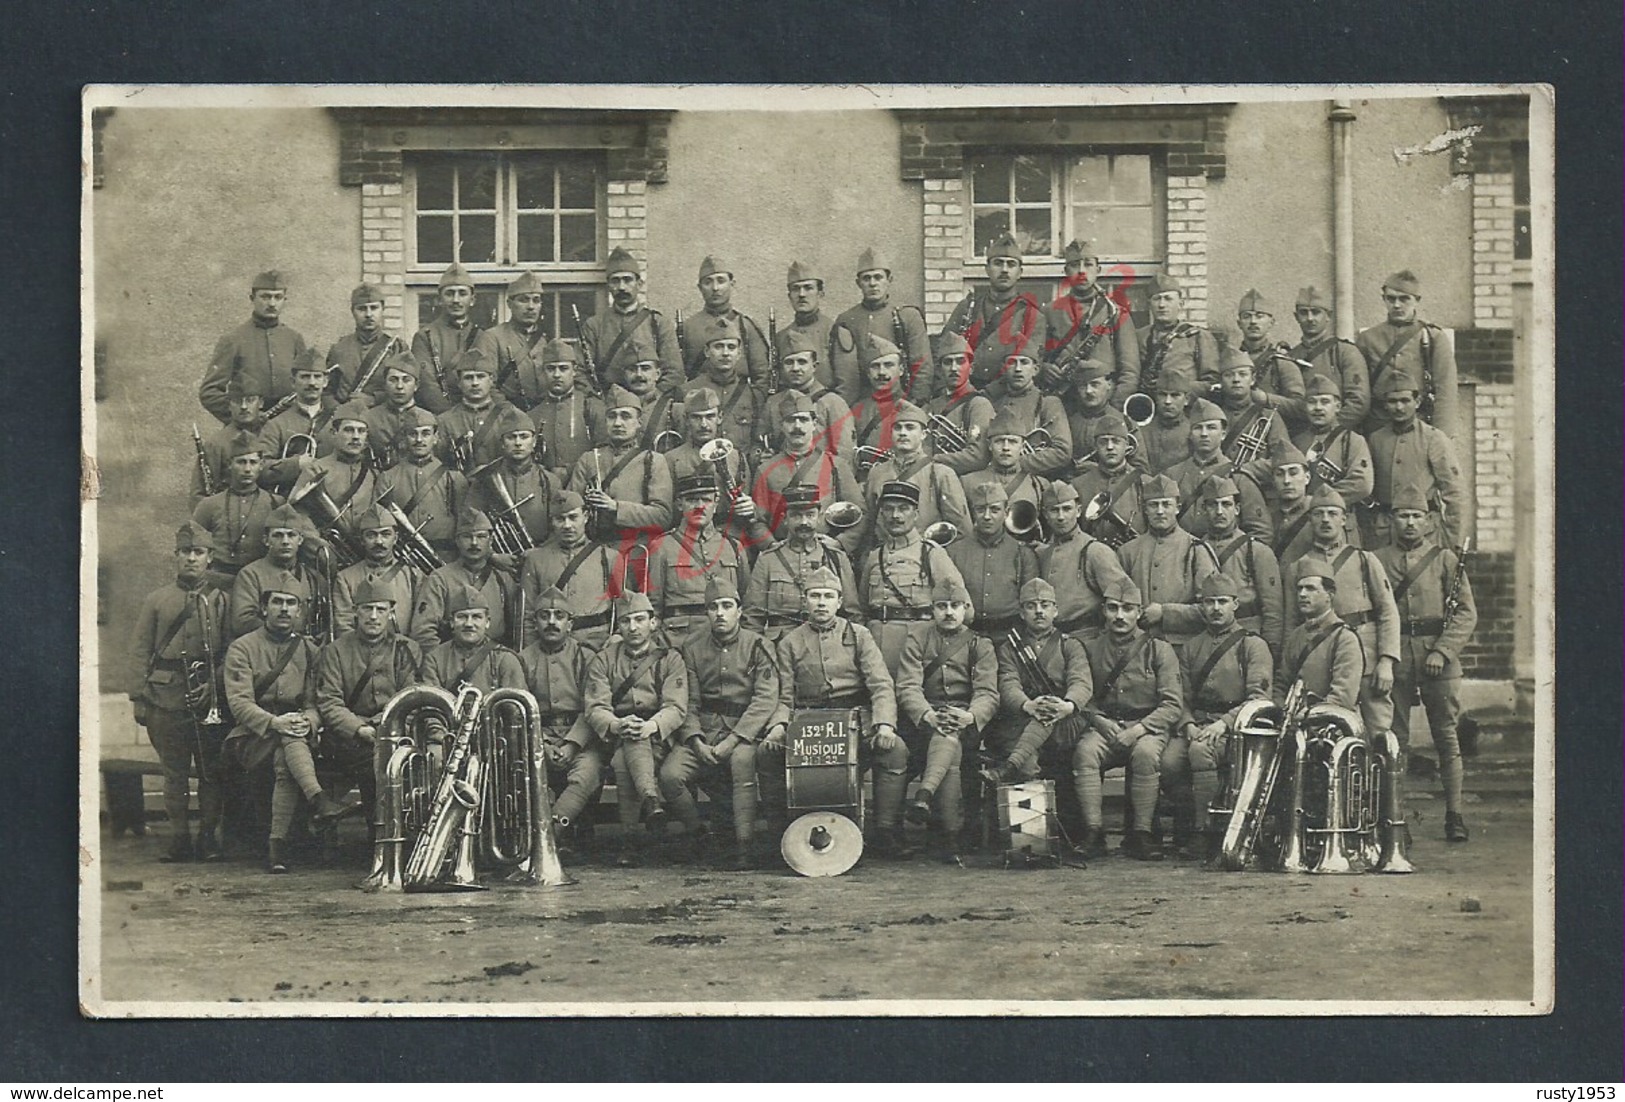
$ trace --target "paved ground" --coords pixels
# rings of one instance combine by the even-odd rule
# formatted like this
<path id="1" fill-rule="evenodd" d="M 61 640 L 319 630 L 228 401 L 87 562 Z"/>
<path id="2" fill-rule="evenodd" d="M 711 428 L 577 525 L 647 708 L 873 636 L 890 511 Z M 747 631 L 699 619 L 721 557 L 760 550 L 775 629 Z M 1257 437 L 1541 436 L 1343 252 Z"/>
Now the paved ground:
<path id="1" fill-rule="evenodd" d="M 1532 829 L 1527 766 L 1474 765 L 1482 784 L 1467 808 L 1473 842 L 1448 848 L 1442 840 L 1442 809 L 1420 781 L 1412 781 L 1415 876 L 1328 877 L 1213 873 L 1190 861 L 1145 865 L 1115 855 L 1084 870 L 1005 871 L 996 867 L 949 868 L 923 861 L 864 864 L 841 878 L 808 881 L 787 872 L 732 873 L 673 866 L 629 870 L 589 865 L 570 869 L 580 882 L 562 889 L 499 888 L 478 894 L 391 896 L 353 890 L 366 861 L 360 827 L 348 824 L 344 867 L 270 877 L 249 864 L 166 866 L 155 861 L 166 839 L 160 825 L 143 838 L 103 839 L 102 991 L 108 1000 L 342 1002 L 842 1001 L 864 999 L 1144 999 L 1531 1000 L 1533 988 Z"/>

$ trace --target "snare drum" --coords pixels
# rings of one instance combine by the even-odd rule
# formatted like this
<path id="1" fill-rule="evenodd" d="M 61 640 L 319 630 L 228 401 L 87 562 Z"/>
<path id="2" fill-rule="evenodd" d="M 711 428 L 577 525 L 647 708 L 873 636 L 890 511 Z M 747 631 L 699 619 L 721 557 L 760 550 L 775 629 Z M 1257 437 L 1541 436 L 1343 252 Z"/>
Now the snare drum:
<path id="1" fill-rule="evenodd" d="M 1055 782 L 1051 780 L 1036 780 L 998 786 L 997 809 L 999 831 L 1007 857 L 1021 856 L 1025 859 L 1059 857 L 1059 850 L 1055 811 Z"/>

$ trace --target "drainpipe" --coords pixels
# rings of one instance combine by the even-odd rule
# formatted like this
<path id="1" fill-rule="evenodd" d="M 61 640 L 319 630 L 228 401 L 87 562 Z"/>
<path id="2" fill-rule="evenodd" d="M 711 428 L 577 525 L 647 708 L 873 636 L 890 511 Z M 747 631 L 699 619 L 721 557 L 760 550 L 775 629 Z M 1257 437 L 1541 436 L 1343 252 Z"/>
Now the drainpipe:
<path id="1" fill-rule="evenodd" d="M 1335 99 L 1328 116 L 1331 128 L 1334 269 L 1333 292 L 1336 332 L 1339 337 L 1352 340 L 1355 335 L 1354 240 L 1351 140 L 1351 124 L 1357 119 L 1348 99 Z"/>

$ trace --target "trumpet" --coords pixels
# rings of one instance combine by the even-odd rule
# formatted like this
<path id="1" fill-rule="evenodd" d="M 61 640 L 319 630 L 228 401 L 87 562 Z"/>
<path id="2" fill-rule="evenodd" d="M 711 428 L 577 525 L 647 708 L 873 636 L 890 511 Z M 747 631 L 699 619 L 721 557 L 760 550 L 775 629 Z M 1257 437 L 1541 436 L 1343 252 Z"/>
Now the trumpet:
<path id="1" fill-rule="evenodd" d="M 965 430 L 952 419 L 941 414 L 929 414 L 927 429 L 935 449 L 939 452 L 957 452 L 969 447 L 970 441 Z"/>
<path id="2" fill-rule="evenodd" d="M 1116 550 L 1137 535 L 1133 527 L 1115 511 L 1110 491 L 1102 491 L 1089 500 L 1085 508 L 1080 526 L 1085 532 Z"/>
<path id="3" fill-rule="evenodd" d="M 1267 454 L 1269 445 L 1269 432 L 1274 416 L 1273 411 L 1269 411 L 1256 418 L 1234 442 L 1234 454 L 1232 458 L 1232 473 L 1236 473 Z"/>
<path id="4" fill-rule="evenodd" d="M 1329 449 L 1320 441 L 1315 441 L 1304 454 L 1310 471 L 1324 483 L 1335 484 L 1345 476 L 1346 470 L 1330 459 L 1327 453 Z"/>
<path id="5" fill-rule="evenodd" d="M 426 575 L 444 564 L 440 556 L 394 500 L 394 485 L 387 484 L 380 487 L 375 503 L 385 509 L 395 521 L 401 535 L 396 547 L 397 558 L 404 564 Z"/>
<path id="6" fill-rule="evenodd" d="M 849 530 L 861 524 L 864 516 L 862 507 L 856 503 L 838 500 L 831 503 L 822 511 L 821 518 L 827 530 L 831 532 L 841 532 Z"/>
<path id="7" fill-rule="evenodd" d="M 539 708 L 533 695 L 522 689 L 498 688 L 483 699 L 476 736 L 477 757 L 483 762 L 484 790 L 480 800 L 480 857 L 485 863 L 511 869 L 508 881 L 557 886 L 567 882 L 560 860 L 554 832 Z"/>
<path id="8" fill-rule="evenodd" d="M 471 478 L 483 476 L 499 507 L 490 513 L 493 549 L 502 554 L 518 555 L 537 546 L 518 509 L 533 498 L 533 493 L 515 503 L 500 471 L 501 457 L 483 465 L 472 472 Z"/>
<path id="9" fill-rule="evenodd" d="M 922 533 L 922 539 L 944 549 L 960 538 L 962 534 L 957 526 L 947 521 L 938 521 L 928 526 Z"/>
<path id="10" fill-rule="evenodd" d="M 855 448 L 855 460 L 858 474 L 865 477 L 870 469 L 891 458 L 892 451 L 889 447 L 884 449 L 869 445 L 860 445 Z"/>
<path id="11" fill-rule="evenodd" d="M 1037 454 L 1037 452 L 1050 446 L 1053 439 L 1052 435 L 1049 431 L 1039 427 L 1025 435 L 1023 445 L 1023 454 L 1030 456 Z"/>
<path id="12" fill-rule="evenodd" d="M 404 871 L 403 881 L 406 891 L 441 890 L 479 890 L 472 863 L 483 772 L 473 746 L 483 695 L 479 689 L 464 683 L 455 700 L 456 731 L 422 830 L 412 849 Z M 449 864 L 449 876 L 441 879 Z"/>
<path id="13" fill-rule="evenodd" d="M 1019 499 L 1011 502 L 1004 518 L 1004 527 L 1014 538 L 1025 543 L 1032 544 L 1047 542 L 1051 535 L 1048 524 L 1036 503 L 1025 499 Z"/>
<path id="14" fill-rule="evenodd" d="M 1122 405 L 1122 412 L 1125 418 L 1138 428 L 1148 425 L 1155 418 L 1156 408 L 1154 398 L 1144 393 L 1137 392 L 1127 396 Z"/>

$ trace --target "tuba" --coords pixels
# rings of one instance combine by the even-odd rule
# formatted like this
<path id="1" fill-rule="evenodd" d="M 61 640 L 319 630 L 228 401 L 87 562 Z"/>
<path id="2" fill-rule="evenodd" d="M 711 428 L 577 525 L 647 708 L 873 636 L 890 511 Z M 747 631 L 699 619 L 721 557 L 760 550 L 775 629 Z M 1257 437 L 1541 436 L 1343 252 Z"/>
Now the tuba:
<path id="1" fill-rule="evenodd" d="M 1303 706 L 1302 682 L 1296 682 L 1288 693 L 1285 705 L 1279 706 L 1268 700 L 1253 700 L 1242 705 L 1228 738 L 1228 781 L 1220 796 L 1221 805 L 1210 810 L 1214 817 L 1227 817 L 1220 853 L 1220 868 L 1236 872 L 1258 864 L 1258 851 L 1270 813 L 1282 765 L 1282 739 L 1292 730 L 1294 718 Z"/>
<path id="2" fill-rule="evenodd" d="M 1050 537 L 1049 526 L 1037 504 L 1024 498 L 1010 502 L 1004 521 L 1004 527 L 1015 539 L 1030 545 L 1046 542 Z"/>
<path id="3" fill-rule="evenodd" d="M 435 730 L 449 729 L 456 724 L 456 701 L 444 690 L 424 684 L 403 689 L 388 702 L 382 715 L 374 745 L 374 771 L 376 794 L 374 817 L 374 846 L 371 870 L 360 886 L 366 891 L 404 891 L 405 857 L 427 821 L 433 762 L 429 749 Z"/>
<path id="4" fill-rule="evenodd" d="M 1390 733 L 1383 737 L 1381 754 L 1367 741 L 1358 712 L 1323 702 L 1308 709 L 1298 733 L 1293 766 L 1291 821 L 1282 862 L 1288 871 L 1332 874 L 1377 871 L 1412 872 L 1402 841 L 1403 821 L 1396 821 L 1397 799 L 1395 764 L 1397 742 Z"/>
<path id="5" fill-rule="evenodd" d="M 539 708 L 534 696 L 521 689 L 499 688 L 484 697 L 475 738 L 477 756 L 484 765 L 484 790 L 480 802 L 480 858 L 485 864 L 511 870 L 507 878 L 511 882 L 554 886 L 567 883 L 555 838 Z"/>
<path id="6" fill-rule="evenodd" d="M 463 685 L 454 701 L 455 733 L 421 831 L 412 848 L 402 877 L 406 891 L 479 890 L 474 865 L 482 770 L 474 745 L 483 694 L 474 686 Z"/>

